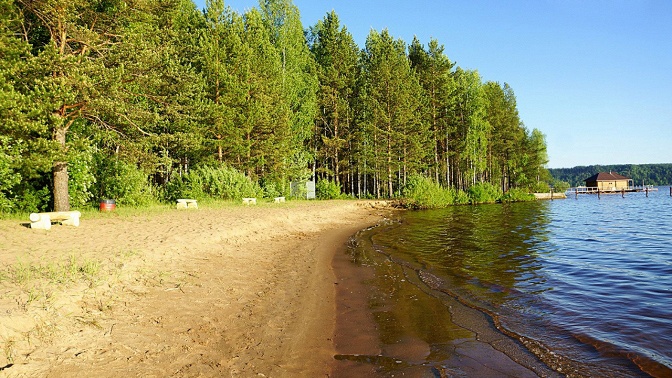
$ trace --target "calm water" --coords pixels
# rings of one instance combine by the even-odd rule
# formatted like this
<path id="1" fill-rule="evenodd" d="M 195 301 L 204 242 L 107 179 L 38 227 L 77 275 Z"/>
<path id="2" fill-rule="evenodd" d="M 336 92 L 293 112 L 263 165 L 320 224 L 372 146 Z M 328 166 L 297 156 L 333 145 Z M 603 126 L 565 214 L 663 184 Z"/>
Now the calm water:
<path id="1" fill-rule="evenodd" d="M 390 275 L 382 285 L 395 286 L 390 280 L 415 281 L 426 297 L 457 299 L 461 303 L 486 315 L 499 331 L 518 341 L 552 369 L 577 376 L 648 376 L 672 377 L 672 199 L 666 186 L 646 197 L 643 193 L 604 196 L 584 195 L 563 200 L 513 204 L 452 207 L 446 210 L 405 212 L 400 220 L 368 231 L 361 236 L 362 243 L 371 253 L 384 256 L 389 264 L 401 266 L 412 274 Z M 385 303 L 385 316 L 375 316 L 381 329 L 404 328 L 399 319 L 425 317 L 434 327 L 425 341 L 436 346 L 436 338 L 450 314 L 425 305 L 416 295 L 397 294 L 394 301 Z M 446 355 L 426 357 L 440 363 Z"/>

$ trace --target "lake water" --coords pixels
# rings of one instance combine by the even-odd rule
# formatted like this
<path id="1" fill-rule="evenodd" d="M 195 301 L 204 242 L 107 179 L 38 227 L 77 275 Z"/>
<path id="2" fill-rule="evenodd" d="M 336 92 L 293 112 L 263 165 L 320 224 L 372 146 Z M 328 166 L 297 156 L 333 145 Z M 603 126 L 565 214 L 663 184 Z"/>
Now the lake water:
<path id="1" fill-rule="evenodd" d="M 646 376 L 672 377 L 672 199 L 666 186 L 657 192 L 620 195 L 581 195 L 563 200 L 472 206 L 458 206 L 441 210 L 404 212 L 399 219 L 359 234 L 359 251 L 370 256 L 357 258 L 378 266 L 378 278 L 369 284 L 379 287 L 370 303 L 382 341 L 403 338 L 403 333 L 412 333 L 431 346 L 421 362 L 431 372 L 434 366 L 451 365 L 450 341 L 466 338 L 460 327 L 451 327 L 458 322 L 453 301 L 484 314 L 493 328 L 530 352 L 552 370 L 573 376 L 617 377 Z M 398 281 L 412 283 L 419 291 L 412 293 L 399 289 Z M 401 267 L 400 274 L 391 273 L 394 266 Z M 393 376 L 394 367 L 386 370 Z"/>

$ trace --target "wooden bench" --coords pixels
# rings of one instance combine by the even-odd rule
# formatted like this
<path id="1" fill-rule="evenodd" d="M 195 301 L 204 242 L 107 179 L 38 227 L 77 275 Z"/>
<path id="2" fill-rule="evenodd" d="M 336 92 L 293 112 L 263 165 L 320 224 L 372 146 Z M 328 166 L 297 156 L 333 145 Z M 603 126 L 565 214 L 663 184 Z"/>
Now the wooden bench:
<path id="1" fill-rule="evenodd" d="M 274 203 L 282 203 L 286 202 L 285 199 L 285 197 L 275 197 L 274 199 Z"/>
<path id="2" fill-rule="evenodd" d="M 63 225 L 68 225 L 78 227 L 80 223 L 81 212 L 77 211 L 67 211 L 63 212 L 56 212 L 34 213 L 30 213 L 31 229 L 41 229 L 50 230 L 52 221 L 59 222 Z"/>
<path id="3" fill-rule="evenodd" d="M 256 205 L 256 198 L 242 198 L 242 200 L 243 204 L 248 205 L 253 204 L 251 205 Z"/>
<path id="4" fill-rule="evenodd" d="M 191 208 L 196 209 L 198 208 L 197 204 L 197 200 L 191 199 L 177 199 L 177 203 L 176 208 L 179 209 L 184 209 Z"/>

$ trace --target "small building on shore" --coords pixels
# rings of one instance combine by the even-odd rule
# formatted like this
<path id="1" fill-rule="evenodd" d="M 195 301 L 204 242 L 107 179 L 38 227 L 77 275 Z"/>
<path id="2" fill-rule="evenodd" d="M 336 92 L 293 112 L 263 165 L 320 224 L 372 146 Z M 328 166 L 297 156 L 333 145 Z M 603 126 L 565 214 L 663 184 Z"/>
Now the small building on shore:
<path id="1" fill-rule="evenodd" d="M 629 178 L 613 172 L 600 172 L 584 180 L 587 188 L 595 188 L 600 191 L 614 191 L 627 190 L 634 187 L 633 180 Z"/>

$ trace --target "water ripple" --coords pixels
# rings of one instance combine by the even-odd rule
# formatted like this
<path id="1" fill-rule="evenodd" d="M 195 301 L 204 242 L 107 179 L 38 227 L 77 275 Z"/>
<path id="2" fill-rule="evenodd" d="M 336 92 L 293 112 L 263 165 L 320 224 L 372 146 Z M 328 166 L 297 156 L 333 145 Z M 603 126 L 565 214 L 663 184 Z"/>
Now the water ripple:
<path id="1" fill-rule="evenodd" d="M 646 373 L 656 376 L 672 376 L 672 209 L 672 198 L 659 192 L 648 195 L 606 196 L 581 196 L 577 199 L 520 204 L 450 208 L 446 210 L 408 213 L 400 225 L 390 232 L 376 235 L 376 243 L 388 253 L 436 275 L 457 294 L 496 314 L 511 331 L 542 343 L 588 370 L 588 375 L 634 375 Z"/>

